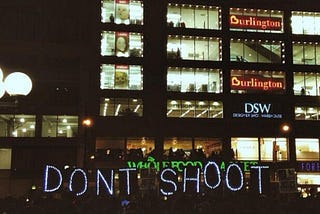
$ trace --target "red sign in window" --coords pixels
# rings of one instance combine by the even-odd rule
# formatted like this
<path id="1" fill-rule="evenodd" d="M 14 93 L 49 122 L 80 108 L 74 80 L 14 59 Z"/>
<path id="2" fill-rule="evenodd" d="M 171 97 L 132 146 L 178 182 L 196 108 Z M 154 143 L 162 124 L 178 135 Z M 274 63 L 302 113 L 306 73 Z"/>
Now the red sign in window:
<path id="1" fill-rule="evenodd" d="M 282 20 L 281 18 L 271 17 L 264 17 L 252 16 L 234 15 L 230 15 L 230 28 L 252 29 L 267 30 L 277 30 L 281 31 L 282 29 Z"/>

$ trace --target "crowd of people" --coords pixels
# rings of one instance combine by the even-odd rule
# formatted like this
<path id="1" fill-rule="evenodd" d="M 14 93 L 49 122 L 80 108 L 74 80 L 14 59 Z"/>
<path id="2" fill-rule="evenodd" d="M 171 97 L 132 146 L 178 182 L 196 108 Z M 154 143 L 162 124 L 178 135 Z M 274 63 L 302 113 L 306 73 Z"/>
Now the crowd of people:
<path id="1" fill-rule="evenodd" d="M 191 194 L 178 193 L 173 196 L 166 198 L 154 192 L 149 193 L 126 197 L 104 196 L 88 195 L 80 197 L 76 197 L 66 194 L 58 195 L 52 195 L 36 194 L 25 197 L 18 198 L 8 197 L 0 199 L 0 214 L 18 214 L 22 213 L 35 214 L 53 214 L 57 213 L 61 214 L 65 213 L 72 214 L 96 214 L 100 213 L 107 214 L 180 214 L 211 214 L 215 213 L 240 214 L 252 214 L 257 213 L 264 214 L 286 214 L 315 213 L 320 211 L 320 198 L 316 197 L 311 197 L 305 198 L 288 196 L 277 197 L 241 195 L 231 195 L 226 196 L 205 194 L 189 195 Z"/>

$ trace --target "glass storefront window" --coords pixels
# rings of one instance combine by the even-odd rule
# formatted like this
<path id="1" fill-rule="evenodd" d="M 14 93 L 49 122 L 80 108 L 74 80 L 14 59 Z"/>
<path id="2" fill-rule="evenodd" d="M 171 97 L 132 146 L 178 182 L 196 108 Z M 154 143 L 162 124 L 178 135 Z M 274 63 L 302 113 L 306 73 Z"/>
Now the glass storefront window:
<path id="1" fill-rule="evenodd" d="M 320 173 L 306 173 L 298 172 L 297 175 L 297 184 L 300 185 L 320 185 Z"/>
<path id="2" fill-rule="evenodd" d="M 244 70 L 231 70 L 230 75 L 231 84 L 230 88 L 232 93 L 237 93 L 241 94 L 244 93 L 261 93 L 280 94 L 284 94 L 286 88 L 285 73 L 282 71 L 266 71 Z"/>
<path id="3" fill-rule="evenodd" d="M 221 157 L 222 149 L 222 145 L 223 143 L 221 139 L 217 138 L 195 138 L 194 141 L 194 151 L 196 155 L 200 155 L 203 153 L 206 158 L 215 159 Z M 194 156 L 193 159 L 197 159 L 202 157 L 200 156 L 201 157 Z"/>
<path id="4" fill-rule="evenodd" d="M 142 25 L 143 23 L 143 2 L 138 0 L 105 0 L 101 1 L 101 22 L 104 23 L 129 24 L 133 24 Z"/>
<path id="5" fill-rule="evenodd" d="M 257 32 L 272 33 L 283 33 L 283 11 L 276 10 L 258 9 L 236 8 L 230 8 L 230 30 L 237 31 Z"/>
<path id="6" fill-rule="evenodd" d="M 320 96 L 320 74 L 315 72 L 294 72 L 294 95 L 309 96 Z"/>
<path id="7" fill-rule="evenodd" d="M 107 64 L 103 64 L 102 66 L 101 64 L 100 81 L 100 89 L 116 89 L 137 90 L 142 90 L 143 88 L 143 76 L 142 67 L 139 65 L 121 65 Z"/>
<path id="8" fill-rule="evenodd" d="M 288 160 L 288 146 L 287 139 L 285 138 L 260 138 L 260 149 L 261 161 L 271 161 L 275 162 L 280 161 L 284 161 Z"/>
<path id="9" fill-rule="evenodd" d="M 130 57 L 142 57 L 143 53 L 143 38 L 141 34 L 142 33 L 126 32 L 125 32 L 102 31 L 101 36 L 101 55 L 104 56 Z"/>
<path id="10" fill-rule="evenodd" d="M 292 31 L 293 34 L 310 35 L 320 35 L 320 12 L 308 12 L 296 11 L 292 11 L 291 23 Z"/>
<path id="11" fill-rule="evenodd" d="M 168 35 L 167 52 L 167 57 L 170 59 L 196 60 L 221 61 L 221 40 L 220 38 L 192 36 L 188 36 Z"/>
<path id="12" fill-rule="evenodd" d="M 167 19 L 167 23 L 169 27 L 193 28 L 202 29 L 221 29 L 221 10 L 219 7 L 211 6 L 198 5 L 178 4 L 174 4 L 168 3 Z"/>
<path id="13" fill-rule="evenodd" d="M 258 146 L 259 148 L 258 139 L 259 138 L 231 138 L 231 147 L 234 153 L 235 159 L 238 160 L 259 160 L 259 151 Z"/>
<path id="14" fill-rule="evenodd" d="M 35 135 L 35 129 L 36 119 L 35 115 L 15 115 L 3 114 L 1 115 L 0 116 L 0 137 L 34 137 Z"/>
<path id="15" fill-rule="evenodd" d="M 42 137 L 65 137 L 69 138 L 72 137 L 76 137 L 78 133 L 78 116 L 62 115 L 44 115 L 42 118 Z"/>
<path id="16" fill-rule="evenodd" d="M 187 68 L 169 67 L 167 75 L 167 91 L 190 92 L 199 92 L 218 93 L 222 93 L 222 71 L 218 69 L 200 68 Z"/>
<path id="17" fill-rule="evenodd" d="M 100 105 L 100 116 L 137 116 L 141 117 L 143 114 L 143 104 L 142 99 L 132 98 L 101 98 Z"/>
<path id="18" fill-rule="evenodd" d="M 191 155 L 192 149 L 192 139 L 190 138 L 177 138 L 173 137 L 175 138 L 166 138 L 164 141 L 164 155 L 167 159 L 172 160 L 182 160 L 189 159 Z"/>
<path id="19" fill-rule="evenodd" d="M 315 107 L 307 106 L 309 107 L 303 106 L 296 106 L 295 109 L 295 119 L 298 120 L 320 120 L 320 107 Z"/>
<path id="20" fill-rule="evenodd" d="M 299 161 L 319 161 L 319 139 L 305 138 L 297 138 L 295 139 L 296 153 L 296 160 Z"/>
<path id="21" fill-rule="evenodd" d="M 319 65 L 320 63 L 320 57 L 317 55 L 320 55 L 320 44 L 319 46 L 318 42 L 298 42 L 294 41 L 292 44 L 293 50 L 293 64 L 298 64 L 315 65 Z"/>
<path id="22" fill-rule="evenodd" d="M 222 102 L 218 101 L 210 101 L 206 100 L 206 101 L 199 100 L 195 101 L 191 100 L 168 100 L 167 103 L 167 117 L 192 118 L 223 118 L 223 106 Z"/>
<path id="23" fill-rule="evenodd" d="M 140 138 L 128 138 L 126 143 L 127 155 L 127 160 L 141 160 L 149 155 L 154 157 L 154 153 L 155 145 L 154 139 L 146 138 L 147 137 L 142 137 Z"/>
<path id="24" fill-rule="evenodd" d="M 242 62 L 265 63 L 284 63 L 284 44 L 282 41 L 266 40 L 235 39 L 231 39 L 230 44 L 230 60 L 233 61 Z"/>
<path id="25" fill-rule="evenodd" d="M 115 161 L 124 160 L 126 152 L 125 151 L 125 138 L 108 138 L 98 137 L 96 140 L 95 150 L 96 148 L 95 156 L 95 160 L 100 161 Z"/>
<path id="26" fill-rule="evenodd" d="M 11 168 L 11 163 L 12 149 L 4 148 L 0 148 L 0 170 L 10 170 Z"/>

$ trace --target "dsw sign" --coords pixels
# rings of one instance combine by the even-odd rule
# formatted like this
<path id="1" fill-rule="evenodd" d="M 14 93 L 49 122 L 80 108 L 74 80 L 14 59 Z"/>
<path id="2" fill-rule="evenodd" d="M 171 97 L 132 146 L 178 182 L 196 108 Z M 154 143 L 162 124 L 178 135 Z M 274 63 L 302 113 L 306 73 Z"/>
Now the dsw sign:
<path id="1" fill-rule="evenodd" d="M 245 103 L 244 108 L 245 109 L 245 113 L 256 113 L 254 114 L 261 113 L 269 113 L 270 111 L 271 104 L 257 103 Z"/>

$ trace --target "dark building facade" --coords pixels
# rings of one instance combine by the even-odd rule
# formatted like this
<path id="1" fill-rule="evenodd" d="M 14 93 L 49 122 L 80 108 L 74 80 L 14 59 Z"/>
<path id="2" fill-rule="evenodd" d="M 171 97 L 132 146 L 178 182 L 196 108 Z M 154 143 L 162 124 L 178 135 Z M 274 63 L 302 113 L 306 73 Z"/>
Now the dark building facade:
<path id="1" fill-rule="evenodd" d="M 28 177 L 29 181 L 26 186 L 37 180 L 35 174 L 41 173 L 46 162 L 62 167 L 71 166 L 83 166 L 87 168 L 113 168 L 126 165 L 128 160 L 145 160 L 149 155 L 158 160 L 191 160 L 220 158 L 237 162 L 249 161 L 270 166 L 270 180 L 275 183 L 279 182 L 278 169 L 294 169 L 299 191 L 308 194 L 308 188 L 320 186 L 319 149 L 319 102 L 320 88 L 319 63 L 320 10 L 315 1 L 293 3 L 288 1 L 161 1 L 106 0 L 100 1 L 81 1 L 76 4 L 61 2 L 47 4 L 34 1 L 22 10 L 20 1 L 8 2 L 3 5 L 3 24 L 11 33 L 1 35 L 1 41 L 6 49 L 1 51 L 1 65 L 4 72 L 21 68 L 34 79 L 34 89 L 28 97 L 22 98 L 16 108 L 2 107 L 4 131 L 1 137 L 3 156 L 6 160 L 2 167 L 4 183 Z M 92 119 L 92 126 L 83 126 L 82 121 L 87 118 Z M 20 120 L 27 116 L 31 122 L 26 124 Z M 4 192 L 10 193 L 15 191 L 4 187 Z M 22 18 L 11 17 L 12 11 Z M 9 121 L 16 121 L 10 130 Z M 35 129 L 28 131 L 31 124 Z"/>

